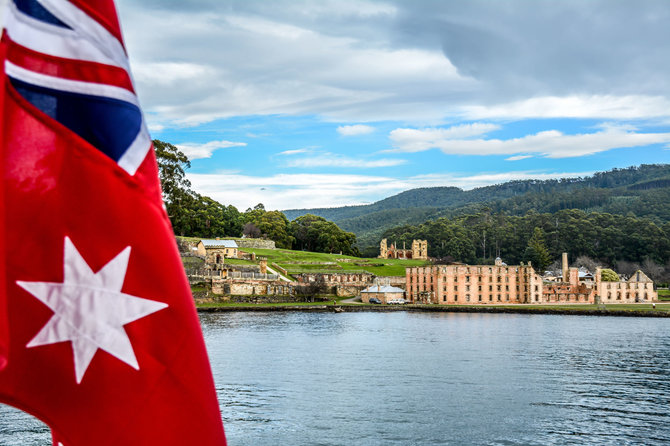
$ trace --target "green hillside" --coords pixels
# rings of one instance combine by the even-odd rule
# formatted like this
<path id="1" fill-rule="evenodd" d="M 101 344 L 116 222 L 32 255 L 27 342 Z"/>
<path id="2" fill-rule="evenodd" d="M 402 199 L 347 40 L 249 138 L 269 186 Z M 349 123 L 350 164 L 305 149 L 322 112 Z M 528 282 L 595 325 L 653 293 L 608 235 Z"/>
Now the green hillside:
<path id="1" fill-rule="evenodd" d="M 388 229 L 404 225 L 413 225 L 443 217 L 449 218 L 478 213 L 482 211 L 518 216 L 524 215 L 531 210 L 540 213 L 553 213 L 567 209 L 642 217 L 660 224 L 670 222 L 670 164 L 646 165 L 597 173 L 589 177 L 572 179 L 511 181 L 503 184 L 483 187 L 465 191 L 452 187 L 420 188 L 407 191 L 369 205 L 314 209 L 298 209 L 282 211 L 290 220 L 306 213 L 322 216 L 333 221 L 342 229 L 356 234 L 359 247 L 364 248 L 377 245 L 383 233 Z"/>

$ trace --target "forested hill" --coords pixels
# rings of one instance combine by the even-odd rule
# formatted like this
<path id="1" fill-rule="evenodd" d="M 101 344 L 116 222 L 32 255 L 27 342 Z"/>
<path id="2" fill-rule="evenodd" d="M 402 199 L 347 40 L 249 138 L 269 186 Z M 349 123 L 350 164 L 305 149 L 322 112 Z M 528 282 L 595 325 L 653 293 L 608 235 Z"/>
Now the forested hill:
<path id="1" fill-rule="evenodd" d="M 357 235 L 359 247 L 376 245 L 383 232 L 389 228 L 407 224 L 417 224 L 441 217 L 452 217 L 477 213 L 484 207 L 495 213 L 502 212 L 509 215 L 523 215 L 532 210 L 542 213 L 551 213 L 566 209 L 576 209 L 642 217 L 661 223 L 670 221 L 670 164 L 644 165 L 597 173 L 589 177 L 554 180 L 534 180 L 516 181 L 464 191 L 454 187 L 424 188 L 409 190 L 369 205 L 353 206 L 334 208 L 285 210 L 285 215 L 290 219 L 309 213 L 324 217 L 337 223 L 340 227 Z"/>

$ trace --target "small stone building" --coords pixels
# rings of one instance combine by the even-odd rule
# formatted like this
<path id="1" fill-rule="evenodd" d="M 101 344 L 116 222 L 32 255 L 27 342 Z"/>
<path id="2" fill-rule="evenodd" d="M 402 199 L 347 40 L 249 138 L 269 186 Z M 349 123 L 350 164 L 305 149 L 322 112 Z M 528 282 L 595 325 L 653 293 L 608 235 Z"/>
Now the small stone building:
<path id="1" fill-rule="evenodd" d="M 361 291 L 361 300 L 365 303 L 369 303 L 371 298 L 377 298 L 384 304 L 385 304 L 394 299 L 404 299 L 405 295 L 405 291 L 403 289 L 387 285 L 373 285 Z"/>
<path id="2" fill-rule="evenodd" d="M 222 240 L 218 239 L 201 239 L 197 246 L 197 253 L 205 258 L 205 264 L 210 267 L 224 264 L 224 258 L 238 258 L 238 244 L 233 240 Z"/>

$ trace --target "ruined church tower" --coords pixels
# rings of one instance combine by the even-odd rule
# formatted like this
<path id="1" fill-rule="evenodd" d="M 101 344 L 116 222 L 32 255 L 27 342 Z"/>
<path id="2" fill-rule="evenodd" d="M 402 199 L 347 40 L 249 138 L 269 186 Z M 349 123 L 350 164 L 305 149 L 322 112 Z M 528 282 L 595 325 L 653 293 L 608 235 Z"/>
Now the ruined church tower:
<path id="1" fill-rule="evenodd" d="M 387 239 L 382 239 L 380 243 L 380 253 L 379 258 L 387 259 L 388 253 Z"/>

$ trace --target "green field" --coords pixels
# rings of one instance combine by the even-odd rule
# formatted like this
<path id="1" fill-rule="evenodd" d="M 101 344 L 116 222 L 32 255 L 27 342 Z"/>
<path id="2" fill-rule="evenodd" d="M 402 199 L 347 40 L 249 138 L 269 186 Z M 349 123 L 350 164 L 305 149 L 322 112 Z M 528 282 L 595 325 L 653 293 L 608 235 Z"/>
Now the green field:
<path id="1" fill-rule="evenodd" d="M 250 260 L 240 259 L 229 258 L 225 258 L 224 260 L 224 264 L 239 265 L 256 265 L 259 263 Z"/>
<path id="2" fill-rule="evenodd" d="M 245 248 L 244 252 L 252 252 L 259 256 L 267 257 L 269 265 L 275 263 L 287 270 L 289 274 L 295 274 L 311 272 L 340 273 L 369 272 L 378 276 L 405 276 L 405 267 L 427 265 L 428 261 L 418 260 L 384 259 L 370 258 L 360 258 L 335 254 L 318 253 L 280 249 L 257 249 Z"/>
<path id="3" fill-rule="evenodd" d="M 657 289 L 659 301 L 670 301 L 670 290 L 668 289 Z"/>

